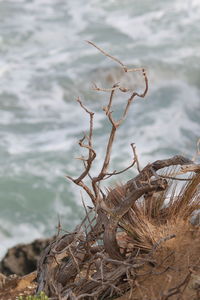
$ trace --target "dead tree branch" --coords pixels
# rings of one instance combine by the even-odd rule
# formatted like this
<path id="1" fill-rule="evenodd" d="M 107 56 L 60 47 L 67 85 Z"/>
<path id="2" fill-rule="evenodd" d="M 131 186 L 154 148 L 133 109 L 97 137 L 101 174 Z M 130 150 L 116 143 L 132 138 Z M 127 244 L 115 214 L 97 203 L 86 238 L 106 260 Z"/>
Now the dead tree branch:
<path id="1" fill-rule="evenodd" d="M 94 113 L 87 108 L 78 97 L 77 101 L 85 113 L 89 115 L 89 133 L 84 135 L 79 141 L 79 146 L 87 151 L 87 156 L 78 158 L 83 162 L 84 169 L 78 178 L 66 177 L 86 191 L 95 207 L 88 211 L 82 198 L 85 211 L 85 218 L 72 234 L 65 234 L 60 237 L 60 223 L 58 234 L 55 239 L 44 252 L 38 264 L 38 292 L 43 291 L 54 300 L 103 299 L 120 296 L 129 290 L 133 295 L 138 289 L 142 298 L 141 282 L 148 276 L 159 276 L 168 271 L 170 267 L 168 258 L 172 258 L 174 251 L 166 251 L 161 260 L 158 254 L 165 246 L 165 242 L 177 236 L 176 224 L 177 220 L 187 221 L 184 225 L 189 224 L 189 218 L 199 207 L 199 196 L 198 192 L 199 178 L 199 166 L 183 156 L 175 156 L 169 159 L 157 160 L 141 169 L 136 151 L 135 145 L 131 144 L 133 155 L 131 164 L 127 167 L 120 171 L 109 172 L 112 152 L 117 130 L 127 117 L 131 105 L 136 98 L 144 98 L 148 90 L 148 79 L 144 68 L 130 69 L 119 60 L 91 42 L 88 42 L 104 55 L 120 65 L 124 72 L 141 71 L 145 85 L 144 90 L 140 93 L 133 91 L 127 97 L 121 116 L 116 121 L 112 114 L 113 103 L 117 91 L 123 92 L 123 96 L 131 90 L 121 87 L 119 83 L 115 83 L 111 88 L 105 89 L 94 86 L 95 91 L 109 92 L 109 98 L 107 104 L 103 109 L 106 117 L 111 127 L 106 146 L 104 158 L 99 173 L 93 177 L 91 172 L 96 156 L 93 144 L 94 122 Z M 181 173 L 196 172 L 186 188 L 184 195 L 180 194 L 177 201 L 172 197 L 167 207 L 165 203 L 166 195 L 170 183 L 173 178 L 157 173 L 161 169 L 181 165 Z M 123 173 L 135 165 L 139 174 L 125 183 L 105 192 L 101 188 L 102 181 L 111 177 Z M 177 294 L 182 295 L 191 277 L 190 271 L 181 283 L 159 294 L 160 300 L 166 300 Z M 85 183 L 89 177 L 89 185 Z M 187 232 L 191 232 L 190 226 Z"/>

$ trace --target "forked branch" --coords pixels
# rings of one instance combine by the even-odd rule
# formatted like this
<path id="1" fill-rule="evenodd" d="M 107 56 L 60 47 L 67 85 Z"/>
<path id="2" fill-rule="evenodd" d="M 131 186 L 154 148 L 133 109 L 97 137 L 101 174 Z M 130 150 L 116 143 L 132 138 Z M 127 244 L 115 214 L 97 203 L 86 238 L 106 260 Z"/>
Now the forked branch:
<path id="1" fill-rule="evenodd" d="M 131 104 L 134 100 L 136 96 L 141 97 L 139 98 L 144 98 L 147 93 L 148 89 L 148 80 L 145 69 L 144 68 L 140 69 L 131 69 L 131 71 L 142 70 L 142 73 L 144 78 L 145 84 L 145 88 L 143 92 L 142 93 L 134 92 L 132 94 L 127 101 L 127 103 L 120 119 L 116 121 L 113 117 L 112 115 L 112 111 L 111 110 L 115 93 L 118 87 L 120 90 L 119 83 L 114 84 L 110 90 L 110 96 L 109 100 L 108 105 L 103 108 L 104 111 L 110 122 L 112 126 L 111 130 L 106 149 L 106 152 L 104 160 L 103 165 L 100 172 L 97 177 L 93 178 L 93 185 L 95 188 L 95 183 L 100 181 L 103 180 L 108 173 L 108 169 L 110 162 L 113 143 L 114 142 L 117 129 L 122 123 L 125 119 L 128 113 Z M 95 47 L 102 53 L 106 56 L 107 56 L 121 65 L 124 71 L 127 72 L 128 68 L 120 61 L 114 57 L 110 55 L 90 41 L 89 43 Z M 138 168 L 139 168 L 139 164 L 137 163 Z M 138 161 L 137 158 L 136 156 L 136 161 Z"/>
<path id="2" fill-rule="evenodd" d="M 86 158 L 82 157 L 80 158 L 83 162 L 84 166 L 84 170 L 78 178 L 74 179 L 72 177 L 66 176 L 76 184 L 80 186 L 85 190 L 92 200 L 95 206 L 100 200 L 103 194 L 101 191 L 100 186 L 101 181 L 107 178 L 117 174 L 123 173 L 129 169 L 136 163 L 139 171 L 139 165 L 137 157 L 135 150 L 132 145 L 134 154 L 134 158 L 130 166 L 119 172 L 115 171 L 113 173 L 109 173 L 108 171 L 110 163 L 113 144 L 116 136 L 116 132 L 118 128 L 123 122 L 126 118 L 130 107 L 136 96 L 142 98 L 144 98 L 148 90 L 148 79 L 144 68 L 128 69 L 120 60 L 109 54 L 105 51 L 93 43 L 88 41 L 89 45 L 90 44 L 100 51 L 104 55 L 108 57 L 117 63 L 121 66 L 124 72 L 128 72 L 141 71 L 144 79 L 145 84 L 145 88 L 142 93 L 132 92 L 131 96 L 127 99 L 125 107 L 120 118 L 117 120 L 114 119 L 112 113 L 112 107 L 116 91 L 119 90 L 124 93 L 125 93 L 131 90 L 121 87 L 119 83 L 115 83 L 111 88 L 107 89 L 103 89 L 99 88 L 94 84 L 94 89 L 98 91 L 103 91 L 110 92 L 110 96 L 107 105 L 103 109 L 111 125 L 111 129 L 106 148 L 105 155 L 102 165 L 101 169 L 98 175 L 94 177 L 91 176 L 90 171 L 93 163 L 96 157 L 96 153 L 93 147 L 92 139 L 93 137 L 93 123 L 94 113 L 89 110 L 83 105 L 82 101 L 78 97 L 77 101 L 85 112 L 90 115 L 90 122 L 89 135 L 84 135 L 82 139 L 79 140 L 79 146 L 88 150 L 88 157 Z M 87 175 L 91 179 L 92 191 L 83 181 Z"/>
<path id="3" fill-rule="evenodd" d="M 88 157 L 86 158 L 81 157 L 80 159 L 84 162 L 84 167 L 85 169 L 79 177 L 75 179 L 69 176 L 65 176 L 76 184 L 82 187 L 87 193 L 91 199 L 94 204 L 95 202 L 95 198 L 93 193 L 89 187 L 83 182 L 83 179 L 87 176 L 89 176 L 90 178 L 89 172 L 91 168 L 92 164 L 96 157 L 96 153 L 94 149 L 93 148 L 92 137 L 93 139 L 93 124 L 94 112 L 89 111 L 83 104 L 82 102 L 78 97 L 77 101 L 86 113 L 89 114 L 90 118 L 90 123 L 89 134 L 88 136 L 85 134 L 82 139 L 79 140 L 79 145 L 80 147 L 88 149 Z M 86 139 L 88 143 L 84 144 L 84 142 Z"/>

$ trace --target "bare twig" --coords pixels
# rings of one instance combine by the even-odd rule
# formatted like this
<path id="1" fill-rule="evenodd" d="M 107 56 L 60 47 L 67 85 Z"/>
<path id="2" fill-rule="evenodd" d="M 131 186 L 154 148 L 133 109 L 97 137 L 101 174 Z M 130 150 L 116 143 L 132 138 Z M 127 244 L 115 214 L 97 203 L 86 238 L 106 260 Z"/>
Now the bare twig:
<path id="1" fill-rule="evenodd" d="M 118 59 L 109 54 L 102 49 L 92 42 L 90 41 L 85 41 L 89 44 L 90 44 L 100 51 L 102 54 L 108 57 L 116 62 L 121 65 L 125 72 L 127 72 L 127 67 Z"/>
<path id="2" fill-rule="evenodd" d="M 182 293 L 181 288 L 182 286 L 184 291 L 185 288 L 188 284 L 190 280 L 192 272 L 190 270 L 189 272 L 182 282 L 181 282 L 176 286 L 172 288 L 171 287 L 168 291 L 164 292 L 164 293 L 160 300 L 168 300 L 171 296 Z"/>
<path id="3" fill-rule="evenodd" d="M 120 171 L 116 171 L 116 170 L 111 173 L 107 173 L 105 178 L 103 179 L 108 179 L 110 177 L 114 175 L 118 175 L 123 173 L 130 169 L 131 168 L 135 165 L 136 162 L 137 164 L 137 158 L 134 147 L 134 145 L 132 142 L 131 147 L 133 151 L 134 155 L 134 157 L 132 163 L 127 167 Z"/>
<path id="4" fill-rule="evenodd" d="M 159 241 L 155 243 L 152 249 L 152 252 L 156 250 L 162 243 L 167 241 L 176 237 L 176 235 L 175 234 L 171 234 L 167 236 L 160 239 Z"/>
<path id="5" fill-rule="evenodd" d="M 127 104 L 121 118 L 117 121 L 114 121 L 113 117 L 112 116 L 112 112 L 110 111 L 112 104 L 114 94 L 115 90 L 112 90 L 111 93 L 109 102 L 108 106 L 105 107 L 104 110 L 109 119 L 112 126 L 111 132 L 109 138 L 106 150 L 106 153 L 103 165 L 101 170 L 98 176 L 92 179 L 94 184 L 99 181 L 103 179 L 106 176 L 108 167 L 109 166 L 112 148 L 117 128 L 120 126 L 125 119 L 127 115 L 130 106 L 135 97 L 136 96 L 144 98 L 148 90 L 148 80 L 144 69 L 142 70 L 143 74 L 145 81 L 145 88 L 144 92 L 140 94 L 136 92 L 133 93 L 129 99 L 128 98 Z"/>
<path id="6" fill-rule="evenodd" d="M 139 164 L 138 155 L 137 157 L 136 147 L 134 143 L 132 143 L 131 146 L 133 150 L 134 156 L 136 163 L 138 172 L 140 173 L 141 169 Z"/>
<path id="7" fill-rule="evenodd" d="M 121 174 L 125 172 L 134 166 L 136 161 L 134 160 L 129 166 L 124 169 L 120 171 L 116 171 L 116 170 L 111 173 L 107 173 L 106 175 L 107 177 L 103 179 L 105 180 L 113 176 L 113 175 L 117 175 Z"/>
<path id="8" fill-rule="evenodd" d="M 93 86 L 92 90 L 104 92 L 111 92 L 119 88 L 119 86 L 117 82 L 112 88 L 101 88 L 96 85 L 96 83 L 93 83 L 94 87 Z"/>
<path id="9" fill-rule="evenodd" d="M 93 297 L 97 295 L 98 295 L 99 291 L 98 290 L 92 293 L 86 293 L 82 294 L 77 297 L 76 296 L 76 300 L 83 299 L 87 297 Z M 94 297 L 93 299 L 95 299 Z"/>
<path id="10" fill-rule="evenodd" d="M 81 181 L 87 176 L 91 167 L 92 163 L 94 160 L 96 156 L 96 154 L 93 148 L 92 144 L 93 126 L 93 119 L 94 113 L 90 111 L 84 106 L 79 98 L 78 97 L 77 101 L 84 110 L 89 114 L 90 118 L 90 124 L 89 137 L 86 136 L 86 135 L 79 141 L 79 145 L 82 147 L 87 148 L 89 151 L 88 159 L 86 161 L 87 165 L 85 170 L 78 178 L 73 181 L 78 184 Z M 86 137 L 88 140 L 88 145 L 83 144 L 83 142 Z"/>
<path id="11" fill-rule="evenodd" d="M 142 68 L 130 68 L 130 69 L 125 65 L 118 59 L 115 57 L 111 55 L 101 48 L 94 43 L 90 41 L 86 41 L 87 43 L 91 45 L 97 49 L 104 55 L 108 57 L 112 60 L 116 62 L 120 65 L 121 65 L 121 66 L 125 73 L 126 72 L 134 72 L 141 71 L 144 69 Z"/>
<path id="12" fill-rule="evenodd" d="M 82 192 L 81 194 L 82 204 L 83 204 L 85 211 L 86 216 L 90 226 L 91 230 L 95 230 L 94 229 L 92 225 L 92 223 L 89 216 L 85 203 L 83 199 Z"/>
<path id="13" fill-rule="evenodd" d="M 84 189 L 91 199 L 94 204 L 95 202 L 95 197 L 90 189 L 91 188 L 87 188 L 89 187 L 81 181 L 77 183 L 75 179 L 74 179 L 70 176 L 66 176 L 66 178 L 70 180 L 80 186 Z"/>
<path id="14" fill-rule="evenodd" d="M 189 181 L 192 179 L 190 178 L 181 178 L 175 177 L 164 175 L 158 175 L 162 178 L 171 179 L 172 180 L 185 181 Z"/>

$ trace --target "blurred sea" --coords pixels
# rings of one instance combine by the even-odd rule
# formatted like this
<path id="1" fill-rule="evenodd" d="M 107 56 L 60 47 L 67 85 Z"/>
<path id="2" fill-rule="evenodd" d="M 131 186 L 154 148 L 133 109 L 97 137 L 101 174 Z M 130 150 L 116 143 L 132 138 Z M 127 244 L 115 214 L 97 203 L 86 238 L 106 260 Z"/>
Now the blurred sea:
<path id="1" fill-rule="evenodd" d="M 200 135 L 200 1 L 196 0 L 147 0 L 109 0 L 105 1 L 99 0 L 0 0 L 0 178 L 0 257 L 4 254 L 7 248 L 19 242 L 27 242 L 39 237 L 54 234 L 59 216 L 63 229 L 70 230 L 79 222 L 83 211 L 80 192 L 74 185 L 66 180 L 65 175 L 78 176 L 81 171 L 80 161 L 73 159 L 82 153 L 76 142 L 88 128 L 88 119 L 75 100 L 78 95 L 90 109 L 95 111 L 95 148 L 98 154 L 97 162 L 94 166 L 93 175 L 98 171 L 104 152 L 105 143 L 110 127 L 102 111 L 102 106 L 106 104 L 108 94 L 91 91 L 92 81 L 107 88 L 117 81 L 125 81 L 118 65 L 102 55 L 94 48 L 88 45 L 84 40 L 91 40 L 129 66 L 136 67 L 144 66 L 148 70 L 149 90 L 145 100 L 137 99 L 131 107 L 128 118 L 119 130 L 113 151 L 111 170 L 124 168 L 131 162 L 130 142 L 135 142 L 142 166 L 149 162 L 178 154 L 182 154 L 192 158 L 195 153 L 196 143 Z M 145 85 L 140 74 L 133 74 L 128 77 L 127 85 L 141 91 Z M 115 114 L 119 116 L 126 99 L 123 93 L 117 95 L 114 106 Z M 124 182 L 133 175 L 134 169 L 116 180 Z"/>

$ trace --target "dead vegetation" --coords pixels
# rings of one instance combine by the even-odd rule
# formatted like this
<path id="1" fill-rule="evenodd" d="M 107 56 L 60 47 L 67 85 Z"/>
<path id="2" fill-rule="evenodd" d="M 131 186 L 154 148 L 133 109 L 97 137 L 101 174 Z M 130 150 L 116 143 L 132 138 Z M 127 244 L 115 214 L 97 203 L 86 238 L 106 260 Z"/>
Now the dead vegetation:
<path id="1" fill-rule="evenodd" d="M 11 275 L 6 277 L 6 276 L 1 273 L 0 274 L 0 299 L 3 300 L 18 300 L 18 297 L 23 296 L 23 299 L 25 300 L 27 296 L 34 295 L 36 290 L 37 285 L 35 281 L 37 274 L 36 270 L 33 272 L 29 273 L 28 275 L 22 276 L 21 277 L 14 274 Z"/>
<path id="2" fill-rule="evenodd" d="M 83 164 L 84 170 L 77 178 L 67 177 L 86 192 L 92 201 L 93 207 L 85 207 L 85 218 L 75 231 L 69 234 L 63 234 L 60 227 L 57 237 L 45 250 L 38 265 L 38 292 L 43 291 L 52 299 L 74 300 L 83 299 L 130 299 L 153 299 L 157 300 L 178 299 L 200 299 L 200 258 L 199 226 L 190 223 L 192 215 L 200 209 L 200 166 L 193 164 L 193 161 L 181 156 L 177 156 L 163 160 L 158 160 L 141 169 L 139 163 L 134 144 L 130 145 L 133 152 L 133 159 L 130 165 L 123 170 L 110 172 L 109 168 L 113 143 L 118 129 L 127 116 L 131 104 L 138 98 L 144 98 L 148 90 L 148 81 L 145 69 L 130 69 L 118 60 L 94 44 L 89 42 L 104 55 L 119 64 L 124 72 L 141 72 L 144 79 L 144 91 L 140 93 L 129 90 L 117 83 L 109 89 L 94 85 L 94 90 L 109 93 L 108 103 L 103 110 L 111 126 L 110 133 L 105 151 L 105 155 L 100 172 L 95 176 L 91 176 L 91 170 L 97 155 L 93 146 L 93 131 L 94 113 L 84 106 L 80 99 L 76 99 L 84 111 L 89 117 L 89 133 L 84 135 L 79 142 L 80 147 L 85 148 L 88 152 L 88 156 L 79 158 Z M 107 188 L 106 192 L 102 188 L 102 181 L 126 171 L 135 166 L 138 171 L 138 175 L 123 185 L 117 186 L 113 189 Z M 116 91 L 128 96 L 121 117 L 116 121 L 113 116 L 112 107 Z M 183 183 L 181 191 L 176 195 L 176 184 L 179 173 L 191 174 Z M 86 178 L 90 179 L 90 184 L 85 183 Z M 182 166 L 178 172 L 176 166 Z M 171 175 L 171 169 L 175 172 Z M 169 188 L 171 196 L 168 196 Z"/>

